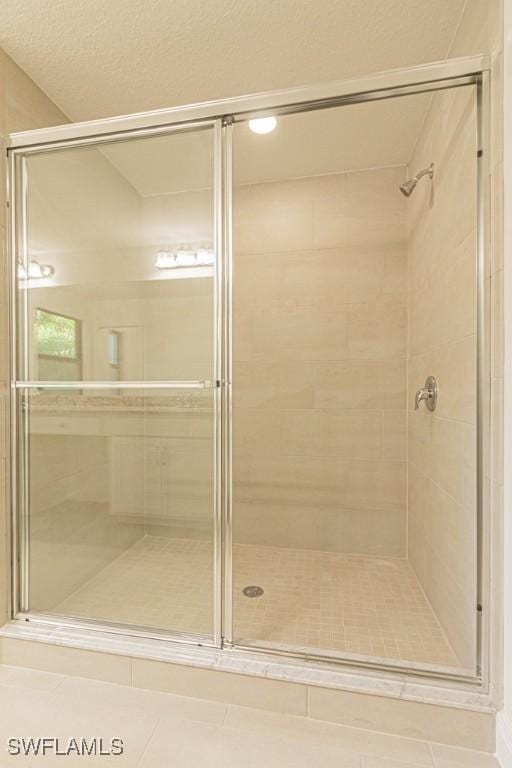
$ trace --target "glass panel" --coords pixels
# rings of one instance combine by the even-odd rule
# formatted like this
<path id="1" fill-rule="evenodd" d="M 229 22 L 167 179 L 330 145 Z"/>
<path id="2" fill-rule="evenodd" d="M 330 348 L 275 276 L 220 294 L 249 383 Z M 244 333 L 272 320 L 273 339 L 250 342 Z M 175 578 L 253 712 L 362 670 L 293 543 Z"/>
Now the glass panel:
<path id="1" fill-rule="evenodd" d="M 214 259 L 213 130 L 209 129 L 27 155 L 23 161 L 26 192 L 25 246 L 19 253 L 21 329 L 25 345 L 19 358 L 24 364 L 18 378 L 32 380 L 213 380 L 213 281 Z"/>
<path id="2" fill-rule="evenodd" d="M 22 450 L 30 503 L 25 508 L 28 535 L 29 599 L 28 610 L 210 636 L 212 632 L 213 603 L 213 518 L 214 390 L 133 390 L 120 396 L 109 391 L 85 390 L 71 393 L 31 390 L 20 391 Z"/>
<path id="3" fill-rule="evenodd" d="M 184 385 L 214 380 L 214 257 L 213 128 L 199 128 L 193 131 L 25 155 L 18 164 L 19 298 L 19 496 L 22 611 L 49 613 L 183 633 L 217 641 L 213 631 L 215 466 L 215 390 Z M 169 382 L 182 382 L 183 388 L 165 387 Z"/>
<path id="4" fill-rule="evenodd" d="M 276 131 L 265 136 L 253 134 L 246 122 L 234 126 L 233 390 L 234 458 L 234 637 L 238 643 L 355 659 L 474 674 L 476 654 L 476 135 L 476 89 L 466 88 L 278 117 Z M 430 374 L 440 386 L 435 411 L 428 410 L 429 398 L 413 402 Z"/>

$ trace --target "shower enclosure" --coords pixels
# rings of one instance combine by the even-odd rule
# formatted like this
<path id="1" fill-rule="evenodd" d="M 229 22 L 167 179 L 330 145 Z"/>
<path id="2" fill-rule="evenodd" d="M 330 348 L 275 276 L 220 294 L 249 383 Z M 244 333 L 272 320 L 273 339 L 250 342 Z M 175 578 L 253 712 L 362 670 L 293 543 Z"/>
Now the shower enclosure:
<path id="1" fill-rule="evenodd" d="M 486 679 L 486 513 L 487 348 L 485 323 L 487 64 L 481 56 L 387 73 L 368 78 L 16 134 L 10 142 L 12 396 L 11 401 L 12 615 L 36 627 L 42 622 L 125 632 L 201 645 L 392 669 L 473 681 Z M 248 120 L 271 114 L 278 120 L 268 136 L 251 133 Z"/>

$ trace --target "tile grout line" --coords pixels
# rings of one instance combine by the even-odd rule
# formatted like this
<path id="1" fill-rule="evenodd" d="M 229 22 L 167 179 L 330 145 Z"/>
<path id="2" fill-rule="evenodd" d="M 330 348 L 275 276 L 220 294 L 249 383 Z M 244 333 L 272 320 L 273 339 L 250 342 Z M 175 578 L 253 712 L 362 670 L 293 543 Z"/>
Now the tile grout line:
<path id="1" fill-rule="evenodd" d="M 140 768 L 138 767 L 141 766 L 144 756 L 147 752 L 156 733 L 159 727 L 164 719 L 164 714 L 161 714 L 156 717 L 156 721 L 154 726 L 148 739 L 141 753 L 139 760 L 137 761 L 136 768 Z"/>

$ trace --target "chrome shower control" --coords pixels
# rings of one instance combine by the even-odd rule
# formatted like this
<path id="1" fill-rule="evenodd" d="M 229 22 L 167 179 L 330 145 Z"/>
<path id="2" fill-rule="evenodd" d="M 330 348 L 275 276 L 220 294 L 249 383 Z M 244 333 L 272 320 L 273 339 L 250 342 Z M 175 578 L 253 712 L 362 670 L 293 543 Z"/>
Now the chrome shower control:
<path id="1" fill-rule="evenodd" d="M 427 408 L 431 412 L 435 410 L 438 396 L 438 383 L 434 376 L 430 376 L 426 379 L 424 387 L 417 391 L 415 397 L 415 411 L 419 408 L 420 403 L 424 401 Z"/>

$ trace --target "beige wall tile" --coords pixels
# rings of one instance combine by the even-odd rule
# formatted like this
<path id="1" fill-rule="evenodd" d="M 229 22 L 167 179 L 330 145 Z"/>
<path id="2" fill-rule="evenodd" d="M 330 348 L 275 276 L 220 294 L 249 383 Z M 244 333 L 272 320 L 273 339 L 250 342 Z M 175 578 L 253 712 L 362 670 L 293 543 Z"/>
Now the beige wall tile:
<path id="1" fill-rule="evenodd" d="M 484 713 L 400 700 L 391 700 L 387 697 L 371 696 L 310 686 L 308 690 L 308 716 L 318 719 L 415 738 L 459 745 L 470 748 L 492 751 L 494 747 L 494 719 L 491 713 Z"/>
<path id="2" fill-rule="evenodd" d="M 260 503 L 267 502 L 271 504 L 281 503 L 315 508 L 321 506 L 346 507 L 348 463 L 331 456 L 271 456 L 259 455 L 251 458 L 248 463 L 248 473 L 247 490 L 249 499 Z"/>
<path id="3" fill-rule="evenodd" d="M 430 375 L 435 375 L 439 386 L 439 394 L 435 413 L 437 418 L 447 418 L 474 424 L 476 420 L 476 408 L 475 387 L 468 386 L 468 382 L 474 381 L 476 366 L 476 348 L 475 337 L 471 336 L 460 341 L 445 345 L 416 356 L 410 358 L 408 368 L 408 386 L 409 398 L 408 407 L 410 412 L 414 407 L 414 392 L 424 385 L 426 378 Z"/>
<path id="4" fill-rule="evenodd" d="M 342 308 L 347 304 L 377 300 L 382 293 L 384 257 L 390 250 L 379 243 L 369 245 L 365 244 L 346 247 L 333 247 L 327 250 L 319 248 L 305 252 L 275 257 L 281 258 L 283 267 L 282 300 L 287 303 L 315 307 L 325 310 L 329 308 Z M 403 246 L 398 245 L 393 251 L 403 252 Z"/>
<path id="5" fill-rule="evenodd" d="M 235 501 L 234 536 L 237 543 L 304 549 L 316 549 L 340 553 L 398 557 L 404 557 L 406 553 L 406 509 L 353 509 L 343 506 L 300 506 L 295 503 L 293 505 Z"/>
<path id="6" fill-rule="evenodd" d="M 406 386 L 406 361 L 371 361 L 350 361 L 317 363 L 314 368 L 314 400 L 316 408 L 365 409 L 383 410 L 405 408 Z"/>
<path id="7" fill-rule="evenodd" d="M 273 409 L 296 408 L 312 408 L 314 404 L 314 368 L 311 362 L 290 361 L 274 362 L 252 360 L 235 362 L 234 371 L 233 401 L 235 408 L 269 408 Z"/>
<path id="8" fill-rule="evenodd" d="M 347 504 L 349 508 L 359 509 L 372 508 L 384 508 L 399 509 L 404 507 L 406 499 L 406 463 L 397 461 L 392 462 L 386 461 L 373 462 L 369 461 L 352 461 L 348 464 L 347 479 Z"/>
<path id="9" fill-rule="evenodd" d="M 405 199 L 396 192 L 405 175 L 403 167 L 348 174 L 338 174 L 236 188 L 233 201 L 236 226 L 234 266 L 234 468 L 237 534 L 243 542 L 360 553 L 402 555 L 406 536 L 404 479 L 405 433 L 407 256 L 405 246 Z M 301 210 L 309 227 L 309 205 L 314 217 L 314 244 L 306 231 L 294 242 L 279 218 Z M 254 245 L 255 232 L 265 232 L 262 247 Z M 282 233 L 271 231 L 283 225 Z"/>
<path id="10" fill-rule="evenodd" d="M 127 685 L 131 685 L 131 660 L 127 657 L 61 646 L 4 637 L 0 639 L 0 662 L 7 665 L 32 668 L 44 671 L 102 680 L 109 682 Z"/>
<path id="11" fill-rule="evenodd" d="M 438 744 L 432 744 L 431 749 L 436 768 L 500 768 L 496 757 L 488 753 L 480 752 L 473 752 L 467 749 L 459 749 L 456 747 Z"/>
<path id="12" fill-rule="evenodd" d="M 235 217 L 233 223 L 233 240 L 235 253 L 277 253 L 283 251 L 307 250 L 313 248 L 313 204 L 308 202 L 303 203 L 299 202 L 290 204 L 265 207 L 262 211 L 256 210 L 251 215 L 245 216 L 241 214 Z M 265 226 L 261 226 L 263 213 Z"/>
<path id="13" fill-rule="evenodd" d="M 219 701 L 298 715 L 306 715 L 306 686 L 257 677 L 241 675 L 140 659 L 133 659 L 133 686 L 168 692 L 186 696 Z"/>
<path id="14" fill-rule="evenodd" d="M 346 358 L 347 314 L 344 310 L 320 309 L 302 305 L 280 303 L 276 302 L 263 313 L 252 313 L 252 344 L 253 358 L 257 360 L 289 360 L 300 361 L 333 360 Z"/>
<path id="15" fill-rule="evenodd" d="M 401 168 L 382 169 L 375 174 L 371 171 L 349 174 L 348 187 L 348 205 L 339 197 L 316 201 L 314 205 L 314 238 L 315 246 L 321 248 L 334 248 L 345 245 L 380 244 L 396 242 L 402 236 L 405 217 L 405 206 L 403 198 L 390 192 L 395 192 L 399 182 L 403 180 L 403 172 Z"/>
<path id="16" fill-rule="evenodd" d="M 392 461 L 393 460 L 406 461 L 407 457 L 407 415 L 405 410 L 394 410 L 392 411 L 383 411 L 382 440 L 382 455 L 384 459 Z"/>
<path id="17" fill-rule="evenodd" d="M 393 297 L 381 301 L 352 306 L 349 316 L 348 335 L 348 356 L 355 359 L 406 359 L 406 309 L 405 304 Z"/>
<path id="18" fill-rule="evenodd" d="M 252 185 L 252 192 L 249 203 L 264 215 L 269 207 L 282 206 L 287 206 L 291 204 L 304 203 L 331 197 L 347 198 L 348 184 L 348 174 L 334 174 L 329 174 L 278 181 L 260 183 Z"/>
<path id="19" fill-rule="evenodd" d="M 321 410 L 288 410 L 283 412 L 282 437 L 283 453 L 292 455 L 313 456 L 336 456 L 342 458 L 376 459 L 381 456 L 381 414 L 377 411 L 347 410 Z"/>
<path id="20" fill-rule="evenodd" d="M 390 249 L 389 252 L 384 252 L 383 259 L 383 295 L 395 294 L 404 295 L 407 293 L 407 252 L 406 248 L 402 246 L 395 249 Z"/>
<path id="21" fill-rule="evenodd" d="M 233 448 L 235 455 L 240 454 L 271 454 L 282 453 L 283 439 L 283 425 L 285 413 L 274 409 L 260 408 L 240 408 L 234 409 L 233 424 Z"/>

